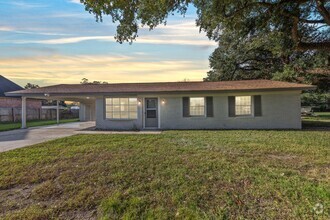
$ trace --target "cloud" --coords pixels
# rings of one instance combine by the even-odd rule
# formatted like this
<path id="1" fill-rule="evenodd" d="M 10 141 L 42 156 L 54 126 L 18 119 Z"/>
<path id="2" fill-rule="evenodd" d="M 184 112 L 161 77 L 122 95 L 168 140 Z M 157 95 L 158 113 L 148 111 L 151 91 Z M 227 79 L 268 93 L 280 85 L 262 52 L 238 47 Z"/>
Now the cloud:
<path id="1" fill-rule="evenodd" d="M 81 4 L 80 0 L 69 0 L 69 2 L 77 4 Z"/>
<path id="2" fill-rule="evenodd" d="M 0 31 L 8 32 L 13 31 L 14 31 L 14 28 L 13 27 L 5 26 L 0 26 Z"/>
<path id="3" fill-rule="evenodd" d="M 28 82 L 41 83 L 45 85 L 65 83 L 79 83 L 82 78 L 87 78 L 91 80 L 96 80 L 114 82 L 133 82 L 168 81 L 180 81 L 186 78 L 192 80 L 202 80 L 206 73 L 208 64 L 207 60 L 201 62 L 182 60 L 181 61 L 171 60 L 154 61 L 145 59 L 139 61 L 138 58 L 126 56 L 103 55 L 101 56 L 50 56 L 36 57 L 14 58 L 0 58 L 0 72 L 6 73 L 5 76 L 23 84 Z"/>
<path id="4" fill-rule="evenodd" d="M 173 40 L 172 35 L 159 35 L 150 37 L 144 36 L 140 37 L 133 43 L 152 44 L 159 44 L 180 45 L 203 46 L 215 46 L 216 44 L 215 42 L 207 40 L 208 39 L 202 40 L 188 39 L 180 38 L 174 39 Z M 107 41 L 114 42 L 116 41 L 114 37 L 115 36 L 87 36 L 85 37 L 78 37 L 60 38 L 44 40 L 33 40 L 29 41 L 29 40 L 14 41 L 13 43 L 20 44 L 46 44 L 50 45 L 63 44 L 70 44 L 93 40 L 96 41 Z"/>
<path id="5" fill-rule="evenodd" d="M 23 1 L 11 0 L 10 1 L 6 0 L 7 1 L 0 1 L 0 4 L 6 4 L 25 9 L 39 8 L 43 8 L 48 6 L 47 5 L 38 3 L 28 3 Z"/>
<path id="6" fill-rule="evenodd" d="M 17 29 L 13 27 L 5 26 L 0 26 L 0 31 L 7 32 L 11 32 L 21 34 L 37 35 L 52 36 L 68 36 L 69 34 L 60 33 L 50 32 L 44 32 L 29 30 L 23 30 Z"/>

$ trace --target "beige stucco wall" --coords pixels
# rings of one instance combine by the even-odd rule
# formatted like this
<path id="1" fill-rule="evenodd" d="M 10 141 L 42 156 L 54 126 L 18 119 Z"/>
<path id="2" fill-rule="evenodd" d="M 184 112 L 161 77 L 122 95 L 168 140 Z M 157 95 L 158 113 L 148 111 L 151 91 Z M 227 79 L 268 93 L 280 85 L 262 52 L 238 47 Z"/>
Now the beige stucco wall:
<path id="1" fill-rule="evenodd" d="M 138 119 L 134 120 L 111 120 L 105 119 L 105 114 L 104 97 L 96 99 L 96 127 L 102 129 L 127 130 L 144 128 L 144 112 L 143 110 L 145 97 L 159 97 L 159 112 L 160 120 L 159 128 L 162 129 L 301 129 L 300 106 L 300 91 L 289 91 L 287 92 L 264 92 L 226 93 L 204 94 L 157 95 L 135 95 L 142 103 L 138 107 Z M 238 95 L 261 95 L 262 103 L 262 117 L 256 117 L 252 116 L 244 117 L 228 117 L 228 96 L 236 96 Z M 186 118 L 182 116 L 182 97 L 200 97 L 203 96 L 213 96 L 214 113 L 214 117 L 192 117 Z M 161 100 L 165 100 L 165 104 L 161 104 Z M 130 97 L 135 97 L 131 95 Z"/>

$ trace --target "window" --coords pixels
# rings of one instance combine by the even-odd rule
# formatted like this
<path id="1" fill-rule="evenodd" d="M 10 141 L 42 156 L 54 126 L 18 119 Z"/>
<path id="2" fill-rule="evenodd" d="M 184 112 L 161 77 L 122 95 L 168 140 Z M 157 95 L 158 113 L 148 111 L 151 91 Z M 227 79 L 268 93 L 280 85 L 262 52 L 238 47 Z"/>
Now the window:
<path id="1" fill-rule="evenodd" d="M 106 118 L 109 119 L 137 119 L 137 98 L 106 98 Z"/>
<path id="2" fill-rule="evenodd" d="M 235 115 L 239 116 L 246 115 L 252 115 L 252 100 L 251 96 L 236 96 L 235 99 Z"/>
<path id="3" fill-rule="evenodd" d="M 205 98 L 203 97 L 194 97 L 189 99 L 189 108 L 190 116 L 204 116 L 205 114 Z"/>

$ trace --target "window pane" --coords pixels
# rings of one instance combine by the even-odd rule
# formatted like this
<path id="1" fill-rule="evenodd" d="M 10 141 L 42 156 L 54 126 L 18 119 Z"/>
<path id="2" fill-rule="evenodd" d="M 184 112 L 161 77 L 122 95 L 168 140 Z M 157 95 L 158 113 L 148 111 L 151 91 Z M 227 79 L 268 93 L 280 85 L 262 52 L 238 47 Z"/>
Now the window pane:
<path id="1" fill-rule="evenodd" d="M 107 98 L 106 101 L 106 118 L 113 119 L 131 119 L 129 118 L 136 119 L 137 117 L 137 98 Z"/>
<path id="2" fill-rule="evenodd" d="M 118 98 L 113 98 L 113 104 L 116 105 L 120 104 L 120 99 Z"/>
<path id="3" fill-rule="evenodd" d="M 204 97 L 196 97 L 198 98 L 193 97 L 195 98 L 190 98 L 190 106 L 203 106 L 205 105 L 205 101 Z"/>
<path id="4" fill-rule="evenodd" d="M 130 119 L 137 119 L 137 112 L 135 111 L 136 112 L 132 112 L 128 113 L 130 114 Z"/>
<path id="5" fill-rule="evenodd" d="M 128 105 L 128 98 L 120 98 L 120 104 L 123 105 Z"/>
<path id="6" fill-rule="evenodd" d="M 137 98 L 129 98 L 129 104 L 132 105 L 137 105 Z"/>
<path id="7" fill-rule="evenodd" d="M 129 107 L 129 111 L 137 111 L 137 106 L 135 105 L 130 105 Z"/>
<path id="8" fill-rule="evenodd" d="M 120 111 L 128 111 L 128 105 L 121 105 L 120 107 Z"/>
<path id="9" fill-rule="evenodd" d="M 193 116 L 201 116 L 205 115 L 205 98 L 203 97 L 192 97 L 194 98 L 190 98 L 190 115 Z"/>
<path id="10" fill-rule="evenodd" d="M 106 105 L 106 111 L 112 111 L 113 107 L 112 105 Z"/>
<path id="11" fill-rule="evenodd" d="M 120 105 L 114 105 L 113 107 L 113 111 L 120 111 L 121 110 Z"/>
<path id="12" fill-rule="evenodd" d="M 200 107 L 190 107 L 190 115 L 193 116 L 198 116 L 205 115 L 203 114 L 205 113 L 204 106 Z"/>
<path id="13" fill-rule="evenodd" d="M 112 112 L 106 112 L 106 118 L 112 118 L 113 117 Z"/>
<path id="14" fill-rule="evenodd" d="M 156 108 L 156 99 L 147 99 L 147 108 Z"/>
<path id="15" fill-rule="evenodd" d="M 156 118 L 156 110 L 147 110 L 147 118 Z"/>
<path id="16" fill-rule="evenodd" d="M 251 105 L 251 96 L 236 96 L 235 99 L 236 105 Z"/>
<path id="17" fill-rule="evenodd" d="M 121 114 L 121 118 L 124 119 L 128 119 L 128 111 L 122 111 Z"/>
<path id="18" fill-rule="evenodd" d="M 120 112 L 113 112 L 113 118 L 115 119 L 119 119 L 120 117 Z"/>
<path id="19" fill-rule="evenodd" d="M 110 98 L 107 98 L 106 101 L 107 106 L 108 105 L 112 104 L 112 100 L 114 99 Z"/>
<path id="20" fill-rule="evenodd" d="M 235 114 L 238 115 L 251 115 L 252 113 L 252 100 L 251 96 L 236 96 L 235 99 Z"/>

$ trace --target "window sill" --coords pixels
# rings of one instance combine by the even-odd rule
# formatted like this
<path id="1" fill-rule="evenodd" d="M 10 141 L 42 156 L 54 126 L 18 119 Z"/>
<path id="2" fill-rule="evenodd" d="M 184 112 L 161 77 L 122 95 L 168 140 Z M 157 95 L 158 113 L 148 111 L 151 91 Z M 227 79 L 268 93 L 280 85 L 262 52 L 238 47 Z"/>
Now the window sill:
<path id="1" fill-rule="evenodd" d="M 113 119 L 105 118 L 106 121 L 130 121 L 139 120 L 137 118 L 135 119 Z"/>
<path id="2" fill-rule="evenodd" d="M 200 115 L 202 116 L 193 116 L 183 117 L 186 118 L 192 118 L 199 119 L 197 118 L 203 119 L 208 117 L 204 115 Z"/>
<path id="3" fill-rule="evenodd" d="M 231 118 L 246 119 L 251 119 L 256 117 L 253 115 L 238 115 L 240 116 L 228 117 Z"/>

